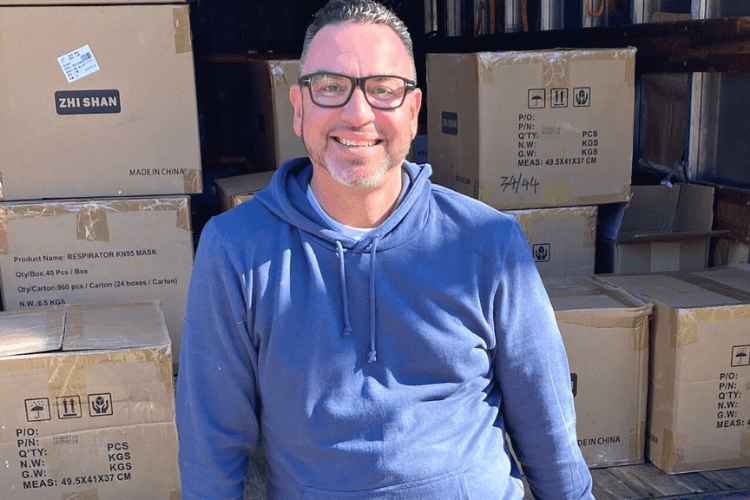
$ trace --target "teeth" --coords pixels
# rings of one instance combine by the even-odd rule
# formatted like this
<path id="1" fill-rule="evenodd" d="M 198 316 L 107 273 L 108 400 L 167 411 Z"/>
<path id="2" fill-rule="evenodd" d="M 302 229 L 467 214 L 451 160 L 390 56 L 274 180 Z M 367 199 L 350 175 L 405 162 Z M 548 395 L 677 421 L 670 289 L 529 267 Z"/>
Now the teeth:
<path id="1" fill-rule="evenodd" d="M 353 141 L 341 138 L 339 138 L 339 142 L 345 146 L 356 147 L 370 147 L 375 145 L 377 141 Z"/>

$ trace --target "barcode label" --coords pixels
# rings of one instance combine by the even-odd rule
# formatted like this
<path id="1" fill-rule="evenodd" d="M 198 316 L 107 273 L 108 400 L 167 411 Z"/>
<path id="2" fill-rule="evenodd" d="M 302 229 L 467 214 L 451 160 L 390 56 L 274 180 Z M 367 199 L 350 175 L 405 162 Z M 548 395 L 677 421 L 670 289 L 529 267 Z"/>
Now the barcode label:
<path id="1" fill-rule="evenodd" d="M 68 82 L 71 83 L 95 72 L 100 69 L 92 52 L 89 46 L 86 45 L 57 58 L 63 72 Z"/>

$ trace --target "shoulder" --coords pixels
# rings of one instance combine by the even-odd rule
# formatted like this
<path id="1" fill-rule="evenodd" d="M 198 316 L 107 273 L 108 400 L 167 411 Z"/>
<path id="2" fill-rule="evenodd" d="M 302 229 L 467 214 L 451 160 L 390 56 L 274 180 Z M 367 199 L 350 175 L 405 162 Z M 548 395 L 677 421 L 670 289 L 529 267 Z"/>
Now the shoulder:
<path id="1" fill-rule="evenodd" d="M 241 242 L 255 240 L 259 237 L 267 236 L 275 232 L 282 221 L 257 200 L 250 199 L 226 211 L 214 216 L 208 221 L 203 230 L 207 237 L 219 241 L 228 246 L 233 246 Z"/>
<path id="2" fill-rule="evenodd" d="M 443 216 L 452 218 L 463 226 L 473 228 L 490 225 L 509 230 L 518 223 L 514 216 L 500 211 L 480 201 L 443 186 L 432 184 L 432 196 L 436 206 Z"/>

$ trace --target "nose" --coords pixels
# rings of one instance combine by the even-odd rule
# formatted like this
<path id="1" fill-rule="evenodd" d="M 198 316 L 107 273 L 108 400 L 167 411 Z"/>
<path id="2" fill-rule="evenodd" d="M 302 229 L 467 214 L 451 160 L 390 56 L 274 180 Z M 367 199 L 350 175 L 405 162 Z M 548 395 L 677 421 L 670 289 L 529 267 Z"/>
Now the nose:
<path id="1" fill-rule="evenodd" d="M 341 118 L 349 123 L 353 125 L 360 125 L 368 123 L 374 120 L 375 115 L 373 109 L 366 100 L 363 89 L 358 86 L 356 86 L 348 103 L 341 109 Z"/>

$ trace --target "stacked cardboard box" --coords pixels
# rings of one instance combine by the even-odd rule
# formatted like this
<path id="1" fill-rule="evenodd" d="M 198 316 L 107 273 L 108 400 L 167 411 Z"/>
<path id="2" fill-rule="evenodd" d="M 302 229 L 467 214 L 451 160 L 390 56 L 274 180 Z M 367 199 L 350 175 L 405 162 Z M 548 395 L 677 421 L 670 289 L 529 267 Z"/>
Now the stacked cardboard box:
<path id="1" fill-rule="evenodd" d="M 599 205 L 627 201 L 630 194 L 634 126 L 635 48 L 614 49 L 489 52 L 465 54 L 427 54 L 428 156 L 434 171 L 433 181 L 480 200 L 496 208 L 513 214 L 522 221 L 541 276 L 591 276 L 595 269 L 596 218 Z"/>
<path id="2" fill-rule="evenodd" d="M 750 466 L 750 438 L 747 395 L 750 383 L 750 264 L 701 270 L 637 274 L 597 275 L 596 280 L 609 282 L 653 304 L 654 311 L 651 333 L 647 458 L 666 473 L 675 473 Z"/>
<path id="3" fill-rule="evenodd" d="M 429 160 L 435 169 L 435 181 L 500 209 L 546 208 L 556 206 L 585 206 L 627 201 L 630 191 L 633 145 L 635 49 L 608 49 L 452 54 L 427 54 Z"/>
<path id="4" fill-rule="evenodd" d="M 202 184 L 193 67 L 187 5 L 158 4 L 88 5 L 0 6 L 0 30 L 3 34 L 3 43 L 0 47 L 0 94 L 6 97 L 0 101 L 0 138 L 2 185 L 0 197 L 4 201 L 70 197 L 186 194 L 202 192 Z"/>
<path id="5" fill-rule="evenodd" d="M 643 463 L 645 459 L 645 429 L 648 373 L 649 317 L 652 309 L 651 305 L 616 287 L 584 277 L 569 278 L 548 278 L 544 279 L 568 355 L 572 387 L 576 406 L 578 443 L 589 467 L 604 467 Z"/>
<path id="6" fill-rule="evenodd" d="M 161 300 L 167 312 L 168 328 L 178 357 L 186 285 L 193 256 L 189 196 L 203 191 L 189 13 L 187 4 L 157 2 L 70 0 L 62 2 L 0 0 L 0 32 L 4 33 L 0 53 L 0 116 L 0 174 L 0 222 L 3 232 L 0 255 L 0 286 L 6 311 L 52 304 L 129 302 L 133 300 Z"/>
<path id="7" fill-rule="evenodd" d="M 159 302 L 138 303 L 102 306 L 83 305 L 43 307 L 28 311 L 0 313 L 0 378 L 3 388 L 3 404 L 0 408 L 0 460 L 4 465 L 0 478 L 0 489 L 4 500 L 58 500 L 62 498 L 94 498 L 102 500 L 118 500 L 126 498 L 179 498 L 180 488 L 176 458 L 178 443 L 174 417 L 174 391 L 170 341 Z"/>
<path id="8" fill-rule="evenodd" d="M 714 187 L 684 183 L 672 186 L 660 185 L 632 186 L 632 199 L 626 204 L 612 204 L 600 211 L 597 251 L 597 273 L 645 273 L 652 272 L 705 269 L 709 264 L 710 239 L 723 233 L 713 230 Z"/>

